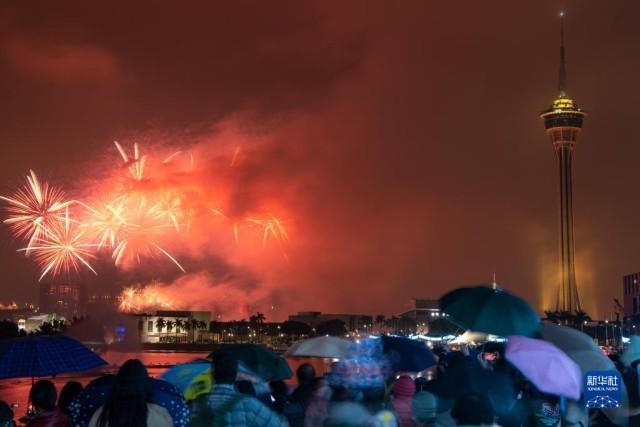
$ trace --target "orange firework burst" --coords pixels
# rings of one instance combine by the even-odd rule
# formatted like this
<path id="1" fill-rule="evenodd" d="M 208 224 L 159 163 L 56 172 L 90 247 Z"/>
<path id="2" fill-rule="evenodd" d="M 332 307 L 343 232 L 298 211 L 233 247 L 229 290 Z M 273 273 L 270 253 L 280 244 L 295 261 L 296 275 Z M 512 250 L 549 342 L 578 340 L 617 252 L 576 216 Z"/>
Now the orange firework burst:
<path id="1" fill-rule="evenodd" d="M 120 301 L 119 306 L 120 311 L 127 312 L 140 312 L 149 309 L 174 309 L 173 304 L 169 298 L 152 284 L 144 288 L 137 288 L 131 287 L 123 290 L 119 297 Z"/>
<path id="2" fill-rule="evenodd" d="M 138 202 L 137 206 L 132 208 L 128 213 L 132 217 L 125 222 L 120 230 L 118 237 L 119 241 L 115 247 L 112 256 L 116 265 L 120 266 L 124 263 L 133 261 L 140 263 L 142 257 L 152 257 L 160 253 L 173 262 L 181 271 L 185 272 L 185 270 L 177 260 L 165 249 L 158 243 L 157 239 L 167 228 L 171 228 L 172 224 L 159 220 L 163 217 L 157 216 L 152 209 L 146 209 L 146 200 L 142 197 Z"/>
<path id="3" fill-rule="evenodd" d="M 97 240 L 97 247 L 100 248 L 107 246 L 112 248 L 115 247 L 118 240 L 118 236 L 121 229 L 126 223 L 125 214 L 125 200 L 124 195 L 116 198 L 112 201 L 95 208 L 82 203 L 91 213 L 91 218 L 81 225 L 88 229 L 88 233 Z"/>
<path id="4" fill-rule="evenodd" d="M 176 231 L 180 231 L 180 220 L 183 216 L 182 205 L 182 200 L 179 194 L 168 192 L 163 194 L 158 198 L 161 199 L 149 209 L 148 214 L 154 218 L 160 220 L 164 219 L 170 222 L 175 227 Z"/>
<path id="5" fill-rule="evenodd" d="M 47 230 L 55 223 L 60 220 L 61 211 L 73 202 L 65 200 L 66 196 L 62 189 L 52 186 L 45 182 L 41 183 L 32 169 L 26 178 L 27 184 L 10 197 L 0 196 L 0 199 L 5 200 L 10 205 L 6 208 L 9 214 L 4 223 L 9 224 L 17 237 L 28 239 L 26 253 L 28 254 L 33 243 Z"/>
<path id="6" fill-rule="evenodd" d="M 40 265 L 42 272 L 39 281 L 49 273 L 54 276 L 64 272 L 68 274 L 71 270 L 78 271 L 83 265 L 97 275 L 97 273 L 89 263 L 89 259 L 94 257 L 90 249 L 98 245 L 84 241 L 84 230 L 70 220 L 68 208 L 66 208 L 63 219 L 47 228 L 42 228 L 38 238 L 31 247 L 20 249 L 19 251 L 32 251 L 36 262 Z"/>
<path id="7" fill-rule="evenodd" d="M 101 249 L 108 249 L 116 266 L 126 268 L 152 258 L 170 261 L 184 273 L 185 269 L 173 254 L 182 248 L 190 249 L 183 253 L 192 253 L 199 250 L 203 238 L 210 239 L 219 236 L 218 230 L 211 229 L 213 223 L 218 222 L 227 228 L 237 243 L 240 232 L 258 236 L 263 247 L 277 245 L 286 258 L 284 243 L 289 237 L 282 219 L 273 215 L 258 215 L 250 212 L 227 216 L 227 212 L 236 212 L 226 203 L 234 200 L 235 187 L 228 185 L 227 178 L 233 170 L 217 178 L 211 173 L 213 168 L 196 168 L 193 154 L 189 151 L 153 151 L 159 157 L 143 155 L 140 145 L 134 143 L 130 150 L 113 141 L 119 154 L 118 167 L 112 167 L 99 179 L 84 187 L 90 196 L 88 203 L 76 198 L 67 198 L 62 189 L 40 181 L 32 170 L 26 179 L 26 184 L 9 197 L 0 196 L 7 204 L 5 222 L 17 237 L 26 239 L 21 251 L 33 257 L 43 271 L 39 279 L 86 268 L 96 273 L 91 265 L 93 257 L 106 255 Z M 236 170 L 241 167 L 241 150 L 237 146 L 230 163 Z M 253 239 L 238 251 L 261 245 Z M 202 215 L 209 209 L 218 220 Z M 210 208 L 212 200 L 221 201 L 220 205 Z M 219 164 L 217 157 L 211 164 Z"/>

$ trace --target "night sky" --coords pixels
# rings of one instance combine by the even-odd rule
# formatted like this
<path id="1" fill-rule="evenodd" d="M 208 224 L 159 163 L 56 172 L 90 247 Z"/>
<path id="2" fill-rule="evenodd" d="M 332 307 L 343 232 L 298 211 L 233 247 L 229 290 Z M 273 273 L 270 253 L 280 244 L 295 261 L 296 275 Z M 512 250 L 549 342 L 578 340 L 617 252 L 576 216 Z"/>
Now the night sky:
<path id="1" fill-rule="evenodd" d="M 243 140 L 251 166 L 239 182 L 247 194 L 265 192 L 285 206 L 291 226 L 287 261 L 274 264 L 272 269 L 228 259 L 224 263 L 246 272 L 254 285 L 269 288 L 261 303 L 277 305 L 281 315 L 300 310 L 398 313 L 406 308 L 411 297 L 435 297 L 457 286 L 490 281 L 495 270 L 500 285 L 525 297 L 538 308 L 551 308 L 557 278 L 557 173 L 554 153 L 538 115 L 556 95 L 560 9 L 566 11 L 568 92 L 588 114 L 575 156 L 574 203 L 578 284 L 585 309 L 593 316 L 611 316 L 614 297 L 622 297 L 622 275 L 639 270 L 640 200 L 638 189 L 640 68 L 639 2 L 530 1 L 454 2 L 432 1 L 377 2 L 363 1 L 185 3 L 139 2 L 3 2 L 0 8 L 0 194 L 10 194 L 33 168 L 44 179 L 69 188 L 78 187 L 113 149 L 112 140 L 161 140 L 177 146 L 224 146 L 229 138 Z M 30 260 L 15 252 L 20 246 L 4 226 L 0 232 L 0 302 L 36 300 L 39 273 Z M 99 280 L 126 281 L 113 272 Z"/>

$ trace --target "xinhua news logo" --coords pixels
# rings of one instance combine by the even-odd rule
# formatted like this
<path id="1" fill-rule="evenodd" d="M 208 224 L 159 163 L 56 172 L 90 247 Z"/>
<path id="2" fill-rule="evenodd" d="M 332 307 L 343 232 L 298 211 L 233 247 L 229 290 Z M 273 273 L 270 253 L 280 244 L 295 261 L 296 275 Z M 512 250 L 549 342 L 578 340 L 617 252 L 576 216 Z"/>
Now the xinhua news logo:
<path id="1" fill-rule="evenodd" d="M 588 408 L 619 408 L 622 402 L 622 394 L 621 390 L 622 384 L 622 380 L 618 371 L 610 370 L 604 371 L 589 371 L 585 373 L 584 380 L 584 400 Z"/>

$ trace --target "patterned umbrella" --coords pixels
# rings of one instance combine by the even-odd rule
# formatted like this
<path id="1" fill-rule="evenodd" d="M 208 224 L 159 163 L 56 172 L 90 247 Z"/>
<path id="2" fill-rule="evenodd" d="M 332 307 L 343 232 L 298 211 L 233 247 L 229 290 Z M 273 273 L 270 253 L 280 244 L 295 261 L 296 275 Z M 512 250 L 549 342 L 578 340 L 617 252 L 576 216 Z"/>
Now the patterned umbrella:
<path id="1" fill-rule="evenodd" d="M 0 342 L 0 379 L 11 378 L 52 376 L 62 373 L 87 371 L 108 364 L 105 361 L 81 343 L 67 336 L 57 335 L 50 336 L 40 335 L 16 338 Z"/>
<path id="2" fill-rule="evenodd" d="M 163 380 L 174 385 L 183 395 L 186 400 L 193 400 L 198 396 L 209 392 L 213 385 L 211 374 L 212 362 L 208 359 L 197 359 L 189 362 L 176 365 L 166 370 L 161 376 Z M 259 376 L 251 371 L 241 362 L 238 371 L 238 380 L 247 380 L 252 382 L 258 396 L 269 393 L 269 388 Z"/>
<path id="3" fill-rule="evenodd" d="M 90 382 L 70 405 L 71 416 L 74 427 L 86 427 L 94 413 L 97 409 L 105 403 L 110 392 L 116 375 L 105 375 Z M 151 402 L 159 405 L 165 408 L 171 416 L 175 427 L 183 427 L 187 426 L 190 420 L 190 414 L 189 409 L 180 391 L 174 386 L 165 381 L 157 379 L 151 378 L 152 388 Z"/>

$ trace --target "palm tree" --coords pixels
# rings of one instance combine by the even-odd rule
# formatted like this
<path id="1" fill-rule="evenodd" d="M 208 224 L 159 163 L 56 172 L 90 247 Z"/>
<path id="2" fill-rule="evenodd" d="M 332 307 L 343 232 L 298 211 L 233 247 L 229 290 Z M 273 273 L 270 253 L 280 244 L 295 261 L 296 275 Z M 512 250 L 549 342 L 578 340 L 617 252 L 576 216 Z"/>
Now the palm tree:
<path id="1" fill-rule="evenodd" d="M 580 310 L 576 311 L 574 316 L 577 326 L 578 326 L 584 323 L 583 322 L 592 320 L 588 314 L 584 311 L 583 310 Z"/>
<path id="2" fill-rule="evenodd" d="M 170 319 L 166 321 L 167 333 L 167 337 L 175 325 L 175 321 Z"/>
<path id="3" fill-rule="evenodd" d="M 187 342 L 189 342 L 192 328 L 192 319 L 187 319 L 184 323 L 184 328 L 187 333 Z"/>
<path id="4" fill-rule="evenodd" d="M 175 319 L 176 335 L 176 342 L 178 342 L 178 334 L 180 330 L 184 328 L 184 323 L 182 319 L 178 318 Z"/>
<path id="5" fill-rule="evenodd" d="M 196 320 L 196 324 L 197 330 L 201 331 L 203 330 L 207 330 L 209 325 L 208 324 L 208 323 L 203 320 Z"/>
<path id="6" fill-rule="evenodd" d="M 156 318 L 155 325 L 158 332 L 159 333 L 161 333 L 162 329 L 166 326 L 166 322 L 164 318 L 161 317 L 157 319 Z"/>
<path id="7" fill-rule="evenodd" d="M 199 328 L 199 321 L 196 319 L 193 318 L 189 320 L 191 326 L 192 336 L 192 343 L 196 341 L 196 338 L 197 332 Z"/>

